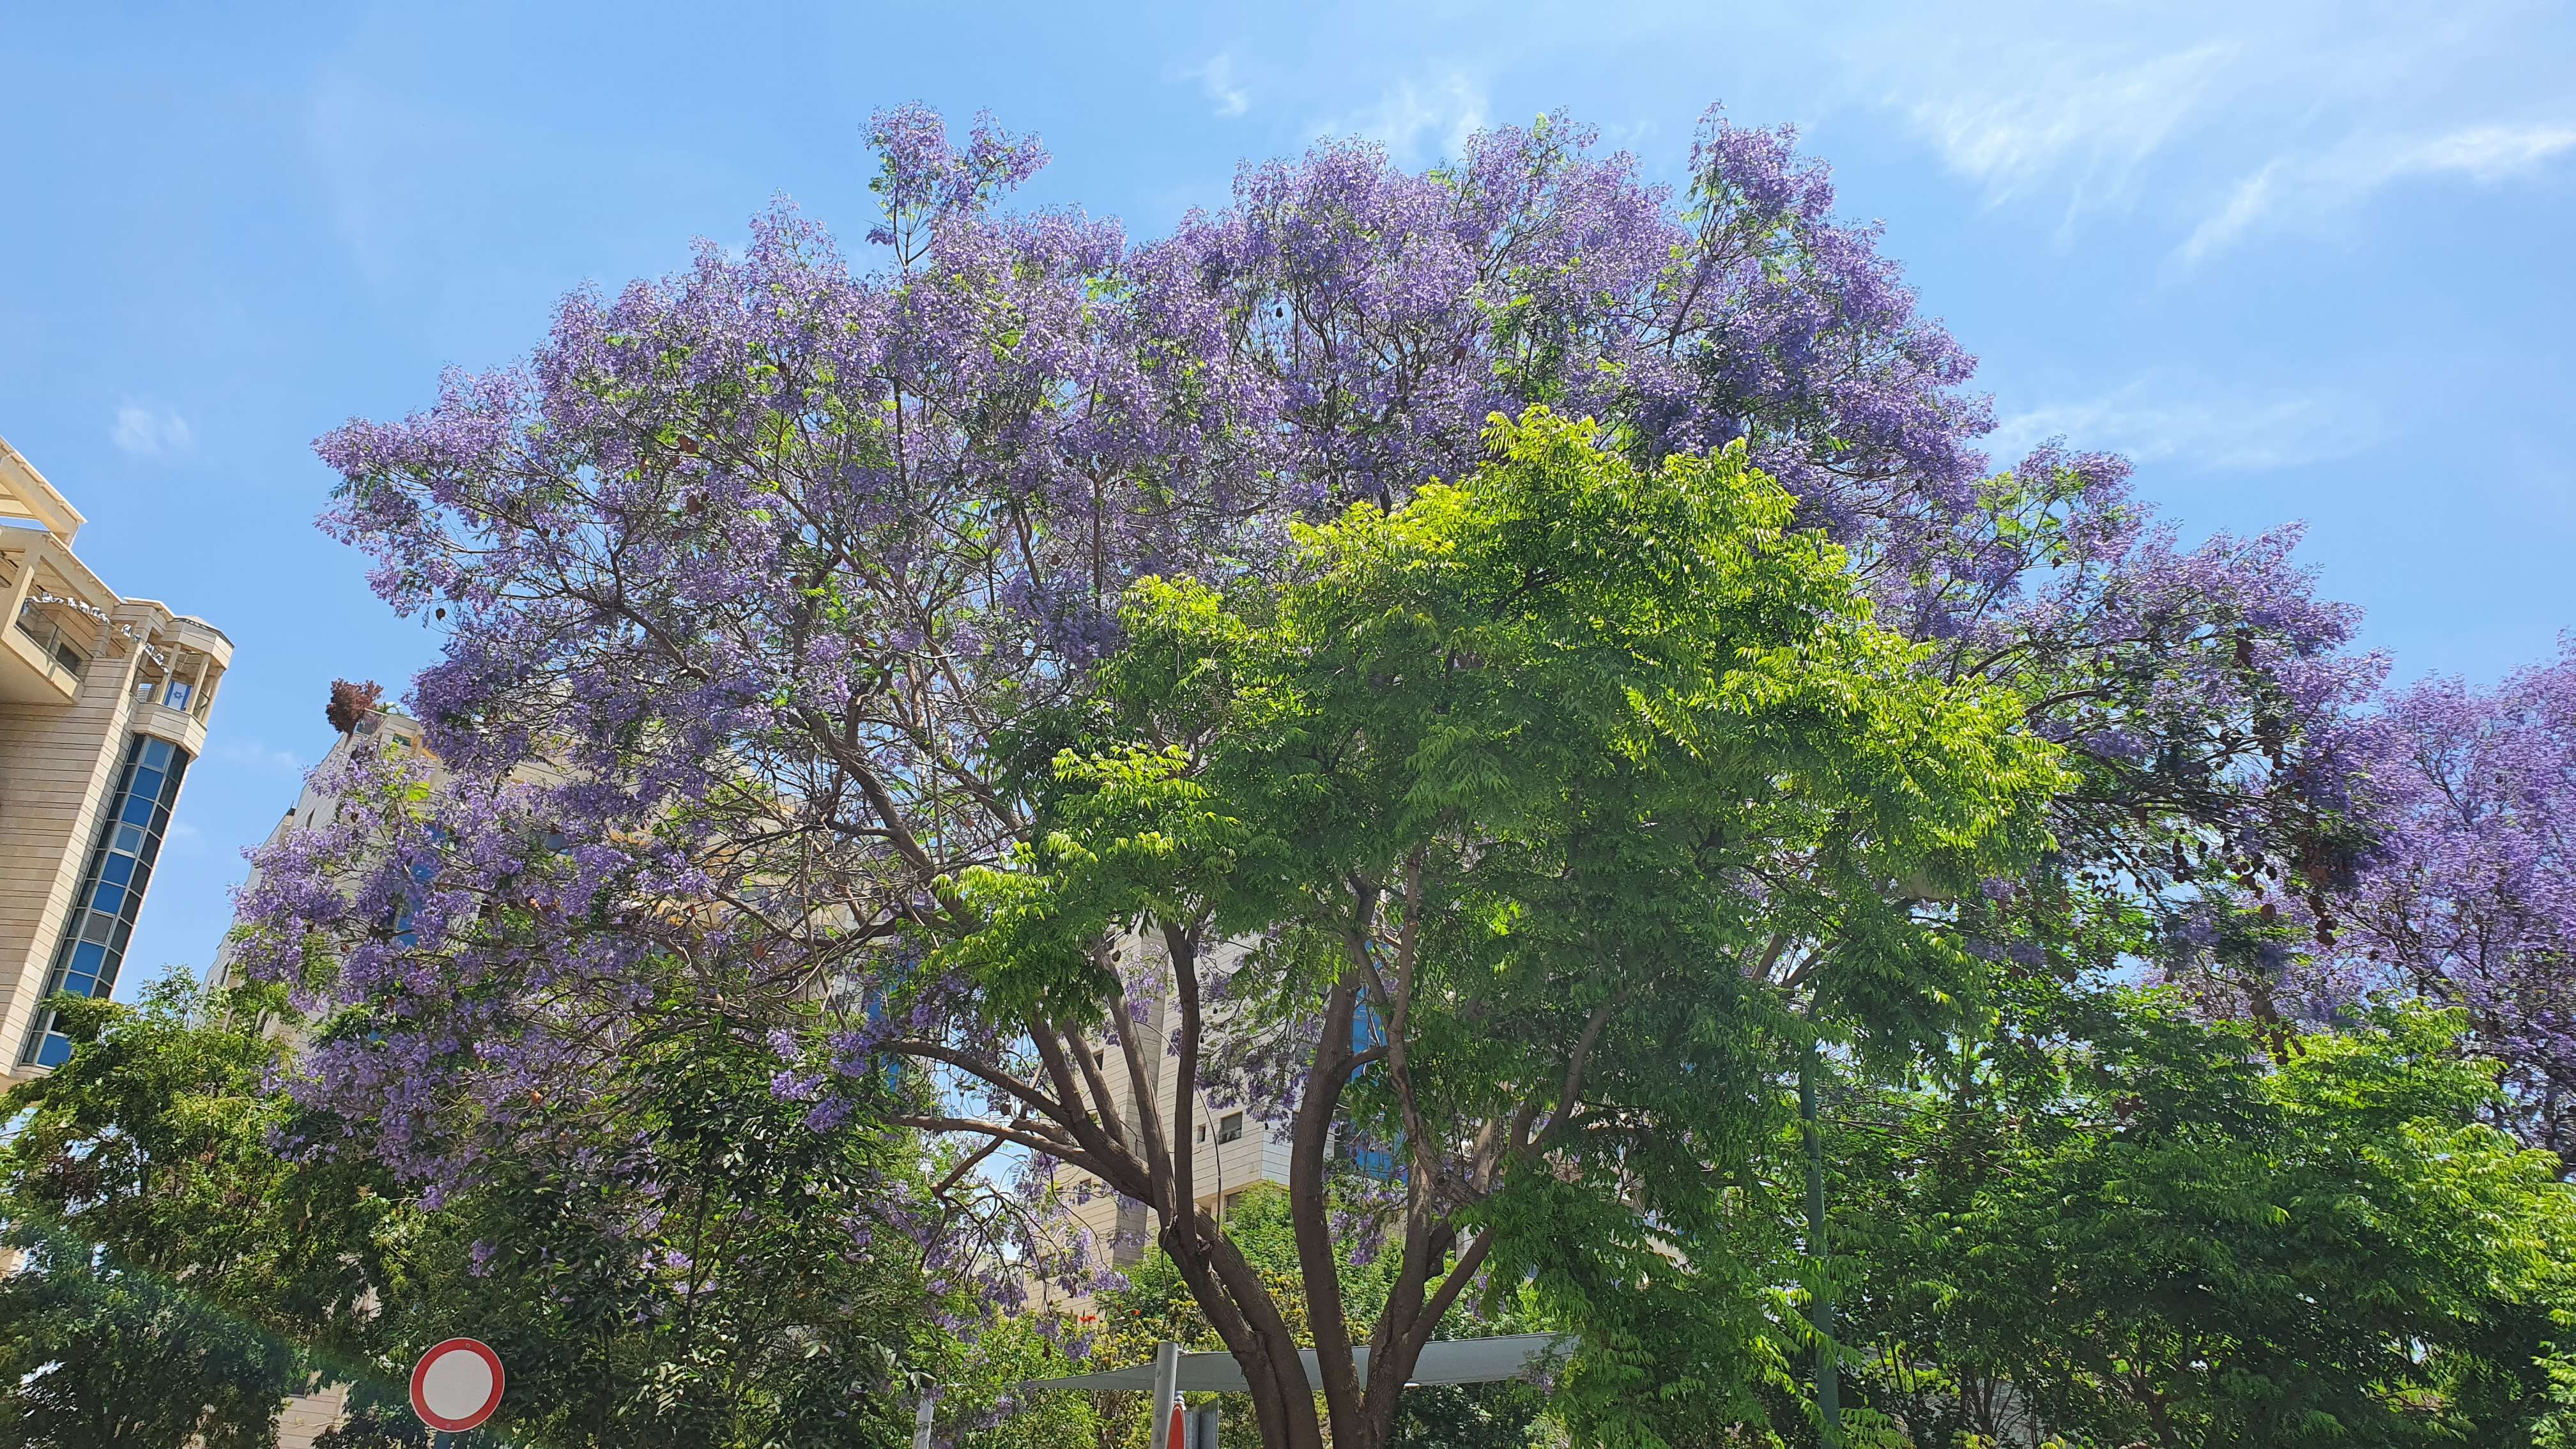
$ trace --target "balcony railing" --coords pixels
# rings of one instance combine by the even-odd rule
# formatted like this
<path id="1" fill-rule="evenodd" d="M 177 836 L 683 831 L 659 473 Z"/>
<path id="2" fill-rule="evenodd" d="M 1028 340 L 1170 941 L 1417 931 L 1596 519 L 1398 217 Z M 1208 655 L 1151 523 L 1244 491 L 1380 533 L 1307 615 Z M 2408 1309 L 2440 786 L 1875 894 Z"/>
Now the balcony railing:
<path id="1" fill-rule="evenodd" d="M 22 609 L 15 622 L 15 627 L 32 641 L 48 656 L 77 678 L 82 674 L 87 662 L 87 655 L 67 640 L 59 622 L 31 604 Z"/>

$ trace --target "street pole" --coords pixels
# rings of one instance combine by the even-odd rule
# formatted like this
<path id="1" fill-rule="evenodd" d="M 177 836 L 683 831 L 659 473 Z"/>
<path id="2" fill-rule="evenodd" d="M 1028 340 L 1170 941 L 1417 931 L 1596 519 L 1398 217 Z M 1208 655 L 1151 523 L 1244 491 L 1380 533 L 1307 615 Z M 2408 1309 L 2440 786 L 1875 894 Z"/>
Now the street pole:
<path id="1" fill-rule="evenodd" d="M 1810 1321 L 1818 1337 L 1816 1348 L 1816 1400 L 1826 1446 L 1840 1445 L 1838 1370 L 1831 1343 L 1834 1332 L 1834 1305 L 1825 1274 L 1827 1251 L 1821 1131 L 1817 1102 L 1816 1078 L 1821 1047 L 1819 1042 L 1802 1058 L 1799 1077 L 1799 1097 L 1806 1151 L 1807 1253 L 1810 1260 Z"/>
<path id="2" fill-rule="evenodd" d="M 1177 1343 L 1167 1342 L 1158 1346 L 1155 1362 L 1155 1391 L 1154 1416 L 1150 1439 L 1153 1449 L 1185 1449 L 1185 1427 L 1181 1420 L 1181 1402 L 1178 1378 L 1180 1347 Z"/>
<path id="3" fill-rule="evenodd" d="M 930 1449 L 936 1402 L 936 1389 L 925 1388 L 917 1405 L 913 1443 L 914 1449 Z"/>

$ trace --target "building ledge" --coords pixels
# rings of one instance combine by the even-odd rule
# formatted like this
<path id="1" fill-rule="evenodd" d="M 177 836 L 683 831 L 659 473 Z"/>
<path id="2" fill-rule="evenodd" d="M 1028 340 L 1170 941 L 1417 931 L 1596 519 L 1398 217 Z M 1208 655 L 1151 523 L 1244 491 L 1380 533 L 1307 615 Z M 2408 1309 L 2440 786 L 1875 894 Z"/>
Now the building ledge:
<path id="1" fill-rule="evenodd" d="M 131 721 L 133 729 L 177 744 L 193 759 L 202 755 L 206 734 L 206 724 L 187 711 L 172 709 L 154 702 L 137 702 Z"/>

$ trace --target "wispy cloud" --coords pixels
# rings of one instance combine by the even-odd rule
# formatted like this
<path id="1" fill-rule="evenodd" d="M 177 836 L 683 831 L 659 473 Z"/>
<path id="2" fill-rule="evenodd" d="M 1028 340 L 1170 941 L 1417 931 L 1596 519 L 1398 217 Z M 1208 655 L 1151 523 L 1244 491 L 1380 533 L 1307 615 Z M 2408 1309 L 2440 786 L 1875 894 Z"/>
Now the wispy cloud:
<path id="1" fill-rule="evenodd" d="M 2177 255 L 2186 263 L 2195 262 L 2232 243 L 2271 211 L 2278 202 L 2278 179 L 2285 163 L 2275 160 L 2240 182 L 2220 209 L 2203 221 L 2178 249 Z"/>
<path id="2" fill-rule="evenodd" d="M 2410 140 L 2357 140 L 2329 153 L 2277 158 L 2238 184 L 2224 205 L 2196 227 L 2175 253 L 2183 263 L 2197 263 L 2228 248 L 2265 225 L 2290 216 L 2309 226 L 2331 222 L 2385 187 L 2410 179 L 2456 177 L 2480 184 L 2496 184 L 2535 173 L 2576 147 L 2576 124 L 2544 123 L 2516 125 L 2477 125 Z"/>
<path id="3" fill-rule="evenodd" d="M 2543 163 L 2576 147 L 2576 124 L 2541 124 L 2516 126 L 2489 125 L 2472 127 L 2426 141 L 2395 155 L 2390 175 L 2458 173 L 2480 181 L 2499 181 L 2530 172 Z"/>
<path id="4" fill-rule="evenodd" d="M 1451 68 L 1428 76 L 1398 80 L 1369 105 L 1348 114 L 1319 121 L 1310 129 L 1314 134 L 1337 136 L 1358 135 L 1383 142 L 1394 157 L 1408 162 L 1428 159 L 1425 142 L 1430 141 L 1435 154 L 1455 156 L 1489 116 L 1489 103 L 1484 85 L 1462 69 Z"/>
<path id="5" fill-rule="evenodd" d="M 177 412 L 128 399 L 118 407 L 109 436 L 115 447 L 131 456 L 149 459 L 165 459 L 183 455 L 192 449 L 194 442 L 193 428 Z"/>
<path id="6" fill-rule="evenodd" d="M 1179 72 L 1180 78 L 1197 81 L 1204 96 L 1210 101 L 1215 115 L 1228 118 L 1244 115 L 1251 107 L 1251 95 L 1235 74 L 1234 62 L 1230 52 L 1219 52 L 1200 65 Z"/>
<path id="7" fill-rule="evenodd" d="M 1884 22 L 1856 29 L 1838 57 L 1851 96 L 1897 114 L 1950 170 L 1977 185 L 1993 204 L 2037 204 L 2057 210 L 2066 233 L 2105 213 L 2171 228 L 2178 259 L 2194 262 L 2292 218 L 2311 232 L 2349 223 L 2358 205 L 2400 179 L 2496 184 L 2533 175 L 2576 146 L 2576 101 L 2559 69 L 2565 46 L 2551 8 L 2510 0 L 2456 0 L 2439 8 L 2371 0 L 2172 0 L 2157 6 L 2067 6 L 2051 0 L 1996 0 L 1978 7 L 1889 12 Z"/>
<path id="8" fill-rule="evenodd" d="M 2183 129 L 2223 85 L 2238 47 L 2212 42 L 2136 59 L 2047 45 L 2034 46 L 2012 67 L 2025 78 L 2021 84 L 1939 88 L 1904 105 L 1916 127 L 1930 139 L 1950 168 L 1981 183 L 1998 202 L 2062 181 L 2072 187 L 2074 207 L 2127 196 L 2137 168 Z"/>
<path id="9" fill-rule="evenodd" d="M 293 751 L 270 746 L 259 740 L 236 737 L 219 741 L 208 750 L 209 755 L 221 762 L 260 772 L 301 777 L 309 771 L 310 765 Z"/>
<path id="10" fill-rule="evenodd" d="M 2147 377 L 2095 398 L 2041 405 L 2002 419 L 1987 444 L 1998 461 L 2010 460 L 2051 437 L 2064 436 L 2083 446 L 2119 452 L 2139 462 L 2172 462 L 2196 471 L 2268 471 L 2346 456 L 2374 444 L 2382 431 L 2354 401 L 2336 394 L 2312 392 L 2266 398 L 2241 396 L 2207 386 L 2164 377 Z"/>

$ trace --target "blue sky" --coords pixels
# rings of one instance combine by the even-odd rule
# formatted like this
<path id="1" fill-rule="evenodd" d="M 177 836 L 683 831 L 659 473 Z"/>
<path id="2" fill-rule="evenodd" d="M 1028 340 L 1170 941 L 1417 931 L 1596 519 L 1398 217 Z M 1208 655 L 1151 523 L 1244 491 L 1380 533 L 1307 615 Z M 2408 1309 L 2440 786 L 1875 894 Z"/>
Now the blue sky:
<path id="1" fill-rule="evenodd" d="M 0 429 L 90 515 L 81 550 L 113 585 L 218 622 L 240 650 L 133 951 L 125 992 L 166 961 L 203 967 L 228 920 L 227 891 L 330 737 L 320 711 L 334 675 L 405 681 L 433 645 L 368 595 L 360 560 L 311 529 L 330 482 L 307 445 L 344 417 L 395 415 L 428 401 L 439 368 L 501 363 L 534 343 L 563 291 L 677 268 L 693 236 L 733 243 L 772 194 L 788 193 L 855 244 L 869 216 L 860 130 L 871 108 L 914 98 L 1040 132 L 1057 158 L 1030 191 L 1158 232 L 1189 206 L 1222 204 L 1237 159 L 1291 152 L 1318 133 L 1366 133 L 1420 163 L 1478 125 L 1565 106 L 1669 177 L 1710 100 L 1744 122 L 1793 122 L 1836 170 L 1846 215 L 1879 219 L 1925 300 L 1979 356 L 2009 444 L 2053 433 L 2134 456 L 2141 486 L 2192 534 L 2303 519 L 2326 593 L 2358 603 L 2401 673 L 2493 677 L 2545 654 L 2576 620 L 2576 468 L 2564 446 L 2576 369 L 2576 10 L 2563 3 L 1838 5 L 1833 23 L 1718 5 L 924 6 L 122 5 L 101 1 L 0 17 Z"/>

